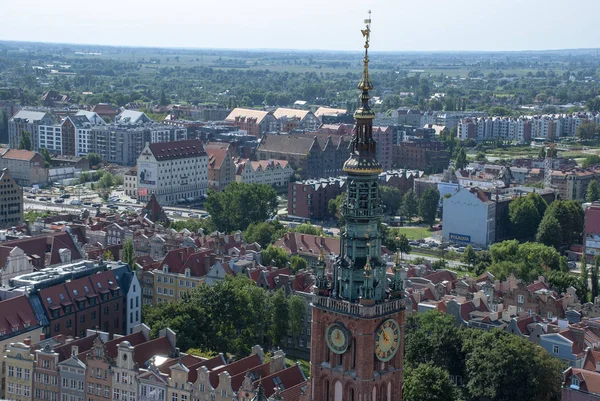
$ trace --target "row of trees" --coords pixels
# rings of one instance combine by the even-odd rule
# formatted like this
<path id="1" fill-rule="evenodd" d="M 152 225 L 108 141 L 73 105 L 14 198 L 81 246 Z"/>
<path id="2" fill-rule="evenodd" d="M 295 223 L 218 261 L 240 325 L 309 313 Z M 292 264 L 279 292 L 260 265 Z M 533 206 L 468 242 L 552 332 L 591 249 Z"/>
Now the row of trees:
<path id="1" fill-rule="evenodd" d="M 517 198 L 510 203 L 508 215 L 514 237 L 521 240 L 530 240 L 534 239 L 544 244 L 558 247 L 564 244 L 566 245 L 581 241 L 584 222 L 584 213 L 579 203 L 572 200 L 557 200 L 548 205 L 540 195 L 535 193 L 531 193 L 526 196 Z"/>
<path id="2" fill-rule="evenodd" d="M 282 289 L 271 293 L 259 287 L 251 280 L 241 275 L 234 278 L 230 277 L 213 285 L 202 285 L 185 294 L 179 302 L 163 303 L 156 306 L 145 306 L 143 310 L 144 322 L 152 328 L 152 335 L 156 336 L 161 329 L 169 327 L 176 332 L 178 345 L 182 350 L 199 349 L 205 352 L 219 352 L 241 356 L 249 354 L 252 346 L 259 344 L 266 348 L 281 345 L 289 332 L 294 337 L 300 334 L 304 324 L 306 309 L 304 301 L 298 296 L 286 297 Z"/>
<path id="3" fill-rule="evenodd" d="M 405 376 L 403 388 L 403 399 L 407 401 L 454 401 L 459 399 L 466 400 L 533 401 L 558 401 L 560 397 L 562 363 L 557 359 L 552 357 L 542 348 L 518 336 L 499 330 L 488 331 L 457 328 L 452 316 L 434 311 L 421 314 L 411 314 L 408 318 L 406 324 L 405 363 Z"/>

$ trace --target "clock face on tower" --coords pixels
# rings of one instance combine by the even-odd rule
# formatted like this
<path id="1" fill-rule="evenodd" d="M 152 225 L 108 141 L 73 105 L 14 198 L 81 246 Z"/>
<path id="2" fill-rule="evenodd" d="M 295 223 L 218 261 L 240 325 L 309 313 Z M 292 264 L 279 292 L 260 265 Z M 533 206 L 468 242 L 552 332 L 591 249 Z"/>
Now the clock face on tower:
<path id="1" fill-rule="evenodd" d="M 338 323 L 333 323 L 327 327 L 326 332 L 326 340 L 327 344 L 331 351 L 337 354 L 343 354 L 348 349 L 350 338 L 349 332 L 342 324 Z"/>
<path id="2" fill-rule="evenodd" d="M 383 362 L 386 362 L 392 359 L 398 350 L 400 343 L 400 328 L 398 323 L 393 319 L 387 319 L 380 325 L 375 334 L 375 353 L 378 359 Z"/>

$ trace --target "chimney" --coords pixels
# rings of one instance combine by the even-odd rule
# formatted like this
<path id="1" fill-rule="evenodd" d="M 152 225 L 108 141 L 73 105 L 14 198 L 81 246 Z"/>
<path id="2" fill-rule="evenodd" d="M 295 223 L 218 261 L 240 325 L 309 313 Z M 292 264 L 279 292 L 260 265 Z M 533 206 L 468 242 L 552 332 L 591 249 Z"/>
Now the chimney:
<path id="1" fill-rule="evenodd" d="M 71 356 L 77 356 L 79 352 L 78 351 L 78 346 L 76 345 L 72 345 L 71 348 Z"/>
<path id="2" fill-rule="evenodd" d="M 28 337 L 24 339 L 23 342 L 25 345 L 30 346 L 31 344 L 31 337 Z"/>
<path id="3" fill-rule="evenodd" d="M 46 335 L 45 333 L 41 333 L 39 338 L 40 340 L 40 342 L 45 340 L 46 339 Z"/>

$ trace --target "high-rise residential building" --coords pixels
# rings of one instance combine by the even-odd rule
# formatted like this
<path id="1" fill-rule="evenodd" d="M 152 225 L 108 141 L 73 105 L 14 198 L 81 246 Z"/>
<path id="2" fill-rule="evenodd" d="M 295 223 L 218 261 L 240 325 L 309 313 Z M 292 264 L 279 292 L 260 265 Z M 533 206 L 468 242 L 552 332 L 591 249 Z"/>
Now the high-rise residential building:
<path id="1" fill-rule="evenodd" d="M 78 111 L 75 115 L 65 117 L 60 124 L 48 125 L 40 125 L 36 133 L 36 139 L 37 147 L 33 150 L 40 151 L 43 147 L 55 154 L 70 156 L 84 156 L 89 153 L 90 139 L 90 131 L 93 126 L 102 126 L 106 125 L 103 119 L 97 114 L 93 112 L 83 111 Z"/>
<path id="2" fill-rule="evenodd" d="M 347 190 L 342 212 L 346 222 L 345 230 L 340 240 L 340 255 L 333 268 L 333 277 L 326 277 L 324 256 L 322 252 L 317 267 L 317 279 L 313 303 L 311 337 L 311 400 L 402 400 L 404 329 L 404 304 L 402 282 L 399 265 L 394 268 L 394 274 L 389 289 L 386 263 L 381 256 L 382 235 L 379 229 L 382 211 L 378 180 L 382 167 L 377 158 L 376 142 L 373 138 L 373 120 L 375 116 L 369 105 L 369 92 L 372 88 L 368 68 L 369 59 L 368 54 L 371 21 L 367 19 L 367 28 L 363 32 L 366 38 L 363 75 L 359 85 L 361 104 L 355 113 L 356 129 L 352 139 L 350 157 L 344 164 L 344 170 L 347 174 Z"/>
<path id="3" fill-rule="evenodd" d="M 201 141 L 195 139 L 171 142 L 147 143 L 145 147 L 137 159 L 138 189 L 138 198 L 142 201 L 148 201 L 153 193 L 160 204 L 175 204 L 183 200 L 196 200 L 206 194 L 208 187 L 208 156 Z"/>
<path id="4" fill-rule="evenodd" d="M 9 121 L 8 127 L 9 139 L 9 147 L 16 150 L 19 146 L 19 143 L 24 132 L 28 132 L 30 137 L 31 145 L 30 151 L 39 147 L 37 141 L 37 133 L 39 125 L 51 125 L 53 121 L 51 116 L 45 112 L 28 110 L 19 110 Z"/>

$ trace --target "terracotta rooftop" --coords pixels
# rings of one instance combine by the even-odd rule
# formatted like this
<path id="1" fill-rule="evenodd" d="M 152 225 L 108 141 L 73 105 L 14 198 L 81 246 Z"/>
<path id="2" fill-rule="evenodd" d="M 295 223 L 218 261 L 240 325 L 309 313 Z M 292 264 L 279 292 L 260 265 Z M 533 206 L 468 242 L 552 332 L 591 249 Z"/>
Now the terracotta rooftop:
<path id="1" fill-rule="evenodd" d="M 234 121 L 238 118 L 255 119 L 257 124 L 260 124 L 262 121 L 269 113 L 265 111 L 249 109 L 241 108 L 234 108 L 230 113 L 225 120 L 228 121 Z"/>
<path id="2" fill-rule="evenodd" d="M 16 331 L 21 333 L 28 328 L 37 326 L 38 324 L 35 314 L 26 296 L 22 295 L 17 297 L 11 298 L 0 302 L 0 338 L 11 334 Z"/>

